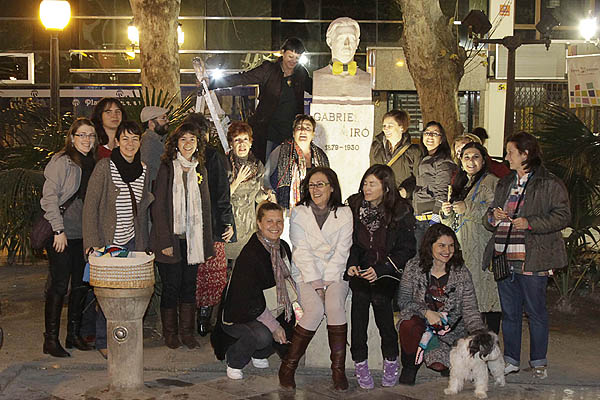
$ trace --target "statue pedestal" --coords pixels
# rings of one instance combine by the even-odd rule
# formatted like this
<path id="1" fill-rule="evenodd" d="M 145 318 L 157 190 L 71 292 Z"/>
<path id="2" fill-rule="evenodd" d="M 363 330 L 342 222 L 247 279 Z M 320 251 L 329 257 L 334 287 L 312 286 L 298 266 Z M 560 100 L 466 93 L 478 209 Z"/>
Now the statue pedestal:
<path id="1" fill-rule="evenodd" d="M 305 366 L 310 367 L 330 368 L 331 365 L 328 338 L 326 317 L 317 330 L 314 337 L 309 345 L 305 354 Z M 368 342 L 367 340 L 368 350 L 368 362 L 370 370 L 377 369 L 383 369 L 383 364 L 381 350 L 381 341 L 372 310 L 370 308 L 369 323 L 367 332 Z M 345 308 L 346 310 L 346 316 L 348 323 L 348 343 L 351 343 L 351 320 L 350 316 L 351 304 L 351 291 L 346 300 Z M 354 366 L 351 355 L 349 346 L 348 345 L 346 356 L 346 369 L 353 370 Z"/>
<path id="2" fill-rule="evenodd" d="M 374 114 L 374 106 L 370 104 L 364 105 L 311 103 L 310 114 L 315 118 L 317 125 L 314 143 L 325 151 L 329 159 L 330 166 L 338 175 L 342 192 L 342 201 L 344 201 L 351 195 L 358 192 L 361 178 L 370 165 L 369 156 L 370 149 L 373 138 Z"/>
<path id="3" fill-rule="evenodd" d="M 138 289 L 119 289 L 95 287 L 94 291 L 107 320 L 108 358 L 108 370 L 110 382 L 110 390 L 120 391 L 143 390 L 143 328 L 142 319 L 154 289 L 153 287 Z"/>

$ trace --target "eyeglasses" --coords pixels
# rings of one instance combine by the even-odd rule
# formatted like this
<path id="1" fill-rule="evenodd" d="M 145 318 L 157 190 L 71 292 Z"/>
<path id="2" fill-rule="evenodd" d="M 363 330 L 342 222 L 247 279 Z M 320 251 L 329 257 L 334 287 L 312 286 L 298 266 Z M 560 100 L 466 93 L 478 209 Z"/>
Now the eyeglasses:
<path id="1" fill-rule="evenodd" d="M 321 189 L 331 184 L 328 182 L 318 182 L 316 183 L 309 183 L 308 186 L 309 190 L 313 190 L 317 188 Z"/>
<path id="2" fill-rule="evenodd" d="M 72 135 L 82 139 L 95 140 L 95 135 L 93 134 L 87 134 L 75 133 Z"/>
<path id="3" fill-rule="evenodd" d="M 313 131 L 313 129 L 312 124 L 309 126 L 307 126 L 297 125 L 295 128 L 296 131 Z"/>
<path id="4" fill-rule="evenodd" d="M 436 137 L 440 137 L 443 135 L 439 132 L 435 131 L 424 131 L 423 134 L 423 136 Z"/>

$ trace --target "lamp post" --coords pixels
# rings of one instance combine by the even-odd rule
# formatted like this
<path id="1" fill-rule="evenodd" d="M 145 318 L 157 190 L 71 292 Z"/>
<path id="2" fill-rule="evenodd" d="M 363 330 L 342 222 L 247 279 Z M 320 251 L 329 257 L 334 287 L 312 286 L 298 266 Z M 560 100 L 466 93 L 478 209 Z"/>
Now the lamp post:
<path id="1" fill-rule="evenodd" d="M 40 5 L 40 19 L 45 28 L 50 31 L 51 35 L 50 40 L 50 98 L 51 110 L 55 115 L 59 128 L 61 123 L 60 118 L 60 96 L 59 89 L 60 85 L 59 66 L 59 45 L 58 32 L 63 30 L 70 20 L 70 5 L 68 1 L 64 0 L 43 0 Z"/>
<path id="2" fill-rule="evenodd" d="M 508 52 L 507 65 L 507 75 L 504 128 L 504 134 L 503 143 L 513 133 L 514 127 L 514 101 L 516 69 L 516 51 L 521 45 L 532 44 L 545 44 L 547 51 L 551 43 L 550 34 L 553 28 L 560 24 L 551 14 L 547 14 L 536 24 L 536 29 L 543 35 L 544 39 L 536 39 L 526 40 L 522 39 L 518 36 L 507 36 L 501 39 L 484 39 L 480 38 L 490 30 L 492 26 L 484 13 L 478 10 L 472 10 L 460 24 L 469 26 L 469 34 L 478 34 L 473 39 L 475 45 L 481 44 L 500 44 L 507 48 Z"/>

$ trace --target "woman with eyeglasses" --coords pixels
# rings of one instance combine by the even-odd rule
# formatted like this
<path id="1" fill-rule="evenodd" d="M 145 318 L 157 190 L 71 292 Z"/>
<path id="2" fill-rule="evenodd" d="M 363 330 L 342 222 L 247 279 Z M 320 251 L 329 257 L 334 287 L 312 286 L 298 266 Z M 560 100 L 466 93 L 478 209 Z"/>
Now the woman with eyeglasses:
<path id="1" fill-rule="evenodd" d="M 50 286 L 47 290 L 45 302 L 45 327 L 43 353 L 56 357 L 70 357 L 69 353 L 60 345 L 59 338 L 60 319 L 64 297 L 67 293 L 70 280 L 71 286 L 68 311 L 66 347 L 87 351 L 92 349 L 80 336 L 81 319 L 83 308 L 83 302 L 89 288 L 82 280 L 85 265 L 82 234 L 82 211 L 89 180 L 95 165 L 97 138 L 93 123 L 88 118 L 78 118 L 71 126 L 67 134 L 64 148 L 54 155 L 44 170 L 45 182 L 43 188 L 43 196 L 40 202 L 45 217 L 52 227 L 54 234 L 46 246 L 50 269 Z"/>
<path id="2" fill-rule="evenodd" d="M 301 199 L 301 183 L 310 169 L 319 166 L 329 166 L 329 160 L 323 150 L 316 146 L 313 142 L 315 136 L 316 122 L 311 115 L 297 115 L 293 124 L 293 139 L 289 139 L 273 150 L 267 162 L 265 173 L 265 186 L 275 191 L 278 204 L 282 206 L 288 215 Z"/>
<path id="3" fill-rule="evenodd" d="M 98 147 L 98 159 L 110 157 L 113 148 L 117 146 L 115 139 L 117 129 L 122 121 L 127 119 L 127 115 L 123 104 L 116 98 L 107 97 L 102 99 L 95 105 L 90 119 L 93 123 L 99 140 Z"/>
<path id="4" fill-rule="evenodd" d="M 424 155 L 416 167 L 416 187 L 413 193 L 413 204 L 415 215 L 417 220 L 415 232 L 418 248 L 425 232 L 430 225 L 441 222 L 439 214 L 443 202 L 447 201 L 449 187 L 453 175 L 457 167 L 452 160 L 450 147 L 443 126 L 438 121 L 430 121 L 426 125 L 421 137 L 421 149 Z"/>
<path id="5" fill-rule="evenodd" d="M 355 364 L 355 373 L 360 387 L 366 389 L 374 388 L 374 381 L 369 370 L 367 341 L 370 308 L 373 308 L 374 317 L 381 339 L 381 349 L 383 360 L 382 386 L 389 387 L 395 385 L 398 379 L 398 336 L 394 326 L 393 305 L 394 296 L 406 262 L 415 255 L 414 224 L 415 220 L 410 202 L 400 196 L 395 186 L 395 177 L 392 169 L 386 165 L 376 164 L 366 171 L 361 181 L 359 193 L 353 195 L 347 200 L 354 215 L 353 242 L 347 264 L 346 274 L 352 293 L 351 318 L 352 323 L 351 338 L 351 348 L 352 358 Z"/>
<path id="6" fill-rule="evenodd" d="M 122 121 L 114 135 L 117 146 L 109 157 L 99 161 L 90 178 L 83 211 L 83 233 L 84 247 L 87 253 L 92 249 L 96 250 L 113 244 L 122 246 L 133 251 L 145 251 L 148 246 L 148 208 L 155 198 L 150 191 L 150 181 L 147 171 L 147 166 L 142 162 L 139 150 L 142 132 L 138 124 L 132 121 Z M 106 320 L 100 308 L 96 320 L 96 347 L 103 357 L 107 357 L 107 343 Z"/>
<path id="7" fill-rule="evenodd" d="M 408 131 L 410 120 L 409 114 L 403 110 L 392 110 L 383 115 L 382 132 L 375 137 L 371 146 L 370 153 L 370 161 L 371 165 L 378 164 L 384 164 L 389 166 L 393 169 L 396 179 L 396 185 L 402 197 L 406 198 L 414 189 L 415 184 L 414 165 L 417 164 L 421 157 L 421 151 L 418 145 L 411 143 L 411 137 Z"/>
<path id="8" fill-rule="evenodd" d="M 287 388 L 295 388 L 294 374 L 299 362 L 325 315 L 327 316 L 327 326 L 333 383 L 336 390 L 344 390 L 348 388 L 348 383 L 345 373 L 345 365 L 347 330 L 345 303 L 349 288 L 348 284 L 343 278 L 350 248 L 352 244 L 353 218 L 350 208 L 342 205 L 340 185 L 336 173 L 328 167 L 315 167 L 308 172 L 301 186 L 301 200 L 292 212 L 290 232 L 290 236 L 293 247 L 292 256 L 292 276 L 297 285 L 303 314 L 295 328 L 291 347 L 281 364 L 279 372 L 280 386 Z"/>

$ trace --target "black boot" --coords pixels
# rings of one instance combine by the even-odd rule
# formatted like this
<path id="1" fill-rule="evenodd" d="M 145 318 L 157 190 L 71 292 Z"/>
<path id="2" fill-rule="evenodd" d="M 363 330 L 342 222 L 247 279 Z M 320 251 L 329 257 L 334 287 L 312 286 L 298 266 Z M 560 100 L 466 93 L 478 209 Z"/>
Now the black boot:
<path id="1" fill-rule="evenodd" d="M 197 331 L 200 336 L 204 337 L 210 332 L 211 328 L 210 323 L 212 312 L 213 306 L 201 306 L 197 311 Z"/>
<path id="2" fill-rule="evenodd" d="M 193 331 L 196 308 L 194 303 L 179 303 L 179 334 L 181 342 L 190 349 L 201 347 L 194 337 Z"/>
<path id="3" fill-rule="evenodd" d="M 399 379 L 399 384 L 410 385 L 414 385 L 416 380 L 416 376 L 421 364 L 415 366 L 415 354 L 407 354 L 401 351 L 401 356 L 402 370 Z"/>
<path id="4" fill-rule="evenodd" d="M 70 354 L 63 348 L 59 342 L 59 337 L 60 319 L 63 302 L 63 297 L 50 292 L 46 294 L 45 311 L 45 328 L 43 350 L 43 354 L 49 354 L 54 357 L 70 357 Z"/>
<path id="5" fill-rule="evenodd" d="M 84 304 L 84 300 L 87 294 L 88 289 L 85 285 L 77 288 L 72 289 L 70 297 L 68 312 L 67 333 L 65 344 L 66 348 L 70 349 L 74 347 L 82 351 L 90 351 L 92 349 L 80 335 L 81 320 Z"/>

